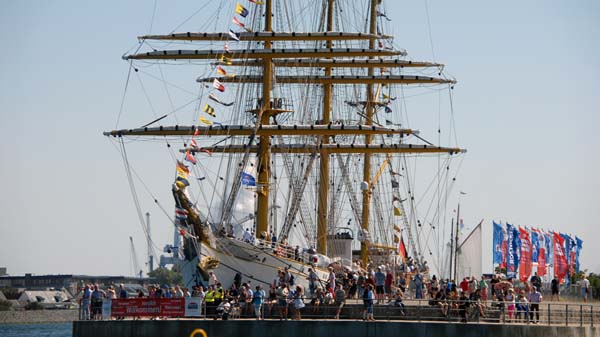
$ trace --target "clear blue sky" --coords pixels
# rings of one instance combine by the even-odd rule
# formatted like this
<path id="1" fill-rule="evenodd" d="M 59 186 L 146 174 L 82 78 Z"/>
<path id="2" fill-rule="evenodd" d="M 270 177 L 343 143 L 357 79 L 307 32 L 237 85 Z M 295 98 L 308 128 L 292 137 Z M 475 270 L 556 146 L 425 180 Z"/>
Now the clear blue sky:
<path id="1" fill-rule="evenodd" d="M 600 273 L 599 246 L 593 242 L 599 237 L 600 139 L 596 130 L 600 124 L 600 2 L 591 0 L 574 1 L 428 1 L 432 42 L 429 35 L 424 1 L 386 1 L 387 14 L 393 21 L 397 44 L 407 50 L 413 60 L 428 60 L 434 59 L 447 65 L 447 70 L 460 81 L 453 92 L 459 143 L 469 149 L 456 186 L 467 193 L 460 201 L 464 222 L 473 224 L 484 218 L 488 227 L 493 219 L 576 234 L 584 240 L 582 267 Z M 119 154 L 101 132 L 114 127 L 128 67 L 119 57 L 136 44 L 136 36 L 148 32 L 154 1 L 23 1 L 0 2 L 0 135 L 0 266 L 6 266 L 10 274 L 38 273 L 131 274 L 128 236 L 133 236 L 141 259 L 146 246 L 134 210 Z M 165 33 L 198 9 L 205 1 L 159 1 L 153 32 Z M 171 239 L 170 226 L 155 222 L 154 237 L 159 246 Z M 484 269 L 490 266 L 491 230 L 486 230 Z M 166 189 L 164 182 L 155 182 L 153 189 Z M 188 86 L 194 92 L 193 75 Z"/>

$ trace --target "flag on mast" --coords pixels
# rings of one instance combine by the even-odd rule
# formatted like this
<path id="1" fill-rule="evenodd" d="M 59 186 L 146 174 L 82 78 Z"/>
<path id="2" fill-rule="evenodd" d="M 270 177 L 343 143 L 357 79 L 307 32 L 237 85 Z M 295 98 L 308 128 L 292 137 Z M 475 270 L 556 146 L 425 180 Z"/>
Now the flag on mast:
<path id="1" fill-rule="evenodd" d="M 206 103 L 203 110 L 204 112 L 213 117 L 216 117 L 215 109 L 207 103 Z"/>
<path id="2" fill-rule="evenodd" d="M 224 86 L 219 80 L 215 78 L 213 82 L 213 87 L 221 92 L 223 92 L 225 91 L 225 87 Z"/>
<path id="3" fill-rule="evenodd" d="M 245 18 L 249 13 L 249 11 L 238 2 L 236 6 L 236 13 Z"/>
<path id="4" fill-rule="evenodd" d="M 240 33 L 237 33 L 230 29 L 229 32 L 229 36 L 233 39 L 237 41 L 240 41 L 239 34 Z"/>
<path id="5" fill-rule="evenodd" d="M 232 22 L 242 28 L 246 29 L 245 24 L 238 20 L 237 17 L 234 16 L 232 20 Z"/>
<path id="6" fill-rule="evenodd" d="M 231 102 L 227 103 L 222 101 L 217 98 L 214 94 L 210 93 L 208 96 L 208 98 L 222 105 L 226 106 L 230 106 L 234 104 L 234 102 Z"/>

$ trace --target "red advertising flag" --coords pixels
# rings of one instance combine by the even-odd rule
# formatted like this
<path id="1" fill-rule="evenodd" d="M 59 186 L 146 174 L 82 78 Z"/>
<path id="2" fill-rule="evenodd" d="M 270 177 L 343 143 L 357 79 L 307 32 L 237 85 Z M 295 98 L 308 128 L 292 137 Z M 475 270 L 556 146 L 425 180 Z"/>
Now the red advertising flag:
<path id="1" fill-rule="evenodd" d="M 182 317 L 184 316 L 185 302 L 184 298 L 131 298 L 127 299 L 112 299 L 111 316 L 130 316 L 134 317 L 149 316 Z"/>
<path id="2" fill-rule="evenodd" d="M 546 267 L 545 249 L 544 247 L 540 247 L 538 254 L 538 269 L 537 267 L 538 275 L 541 276 L 545 276 L 547 272 Z"/>
<path id="3" fill-rule="evenodd" d="M 521 244 L 521 255 L 519 269 L 519 278 L 522 283 L 528 280 L 531 274 L 532 270 L 532 250 L 530 237 L 529 232 L 525 229 L 519 227 L 520 236 Z"/>
<path id="4" fill-rule="evenodd" d="M 553 232 L 554 240 L 554 276 L 561 282 L 563 278 L 567 275 L 568 271 L 568 267 L 565 253 L 564 244 L 564 239 L 559 233 Z"/>

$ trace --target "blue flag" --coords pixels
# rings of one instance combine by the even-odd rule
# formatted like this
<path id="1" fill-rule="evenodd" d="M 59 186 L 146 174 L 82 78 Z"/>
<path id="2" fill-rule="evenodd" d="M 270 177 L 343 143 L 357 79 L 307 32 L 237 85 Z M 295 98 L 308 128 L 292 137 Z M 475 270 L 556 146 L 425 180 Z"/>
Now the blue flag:
<path id="1" fill-rule="evenodd" d="M 518 263 L 515 265 L 515 243 L 514 239 L 515 227 L 507 223 L 506 225 L 507 239 L 508 248 L 507 252 L 508 254 L 507 258 L 506 275 L 509 278 L 516 278 L 516 275 Z M 518 238 L 518 233 L 517 236 Z"/>
<path id="2" fill-rule="evenodd" d="M 504 258 L 502 250 L 502 246 L 504 241 L 504 233 L 503 229 L 501 225 L 493 222 L 493 264 L 502 264 Z"/>
<path id="3" fill-rule="evenodd" d="M 554 252 L 553 236 L 549 233 L 544 233 L 545 237 L 546 259 L 547 264 L 552 265 L 554 262 L 554 256 L 553 252 Z"/>
<path id="4" fill-rule="evenodd" d="M 514 242 L 513 244 L 514 254 L 513 252 L 515 271 L 515 276 L 516 278 L 516 273 L 520 264 L 521 256 L 521 242 L 520 233 L 519 229 L 515 226 L 513 226 L 513 238 Z"/>
<path id="5" fill-rule="evenodd" d="M 575 266 L 577 274 L 580 270 L 580 266 L 579 259 L 580 253 L 582 249 L 583 242 L 580 238 L 576 237 L 575 236 L 577 247 L 576 253 L 575 264 Z"/>
<path id="6" fill-rule="evenodd" d="M 538 263 L 538 257 L 540 245 L 539 239 L 538 232 L 532 229 L 531 231 L 531 235 L 532 255 L 532 262 L 537 263 Z"/>
<path id="7" fill-rule="evenodd" d="M 241 180 L 241 184 L 245 186 L 256 186 L 256 182 L 255 178 L 251 175 L 245 172 L 242 172 Z"/>

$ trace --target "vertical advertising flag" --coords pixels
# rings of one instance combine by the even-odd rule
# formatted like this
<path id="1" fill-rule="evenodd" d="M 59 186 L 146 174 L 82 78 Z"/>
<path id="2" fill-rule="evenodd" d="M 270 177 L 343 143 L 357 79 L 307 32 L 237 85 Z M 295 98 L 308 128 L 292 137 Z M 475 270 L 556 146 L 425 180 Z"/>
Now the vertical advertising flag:
<path id="1" fill-rule="evenodd" d="M 540 247 L 539 242 L 539 236 L 538 231 L 532 228 L 531 231 L 531 260 L 532 264 L 536 264 L 539 263 L 539 251 Z"/>
<path id="2" fill-rule="evenodd" d="M 516 273 L 520 265 L 521 255 L 521 244 L 520 233 L 519 229 L 515 226 L 511 226 L 513 227 L 513 259 L 514 259 L 513 263 L 515 267 L 515 278 L 517 277 Z"/>
<path id="3" fill-rule="evenodd" d="M 560 281 L 567 276 L 568 270 L 564 247 L 564 238 L 558 233 L 554 232 L 553 236 L 554 240 L 554 276 Z"/>
<path id="4" fill-rule="evenodd" d="M 547 256 L 546 252 L 546 235 L 542 231 L 538 231 L 539 246 L 538 255 L 538 266 L 537 270 L 539 276 L 545 276 L 547 272 L 546 267 Z"/>
<path id="5" fill-rule="evenodd" d="M 502 247 L 504 242 L 505 242 L 505 238 L 503 229 L 501 225 L 494 222 L 493 223 L 493 263 L 501 266 L 506 257 L 504 256 Z"/>
<path id="6" fill-rule="evenodd" d="M 546 249 L 546 260 L 548 265 L 553 265 L 554 261 L 553 246 L 554 248 L 553 241 L 553 235 L 549 232 L 544 232 L 545 241 Z"/>
<path id="7" fill-rule="evenodd" d="M 532 250 L 530 236 L 528 230 L 519 227 L 520 240 L 521 244 L 520 256 L 519 275 L 519 280 L 522 282 L 526 282 L 529 278 L 531 274 L 532 268 L 531 257 L 532 259 Z"/>
<path id="8" fill-rule="evenodd" d="M 506 225 L 507 237 L 507 247 L 506 266 L 506 276 L 509 278 L 516 278 L 516 267 L 515 263 L 514 234 L 514 226 L 507 223 Z"/>
<path id="9" fill-rule="evenodd" d="M 560 236 L 561 236 L 563 240 L 564 256 L 566 262 L 567 268 L 567 272 L 565 278 L 566 284 L 569 285 L 570 283 L 571 268 L 570 263 L 570 258 L 571 242 L 570 237 L 566 234 L 562 234 L 561 232 Z"/>
<path id="10" fill-rule="evenodd" d="M 580 238 L 576 237 L 575 237 L 577 245 L 575 263 L 576 267 L 576 271 L 578 274 L 580 270 L 580 266 L 579 259 L 580 253 L 582 249 L 583 242 Z"/>

